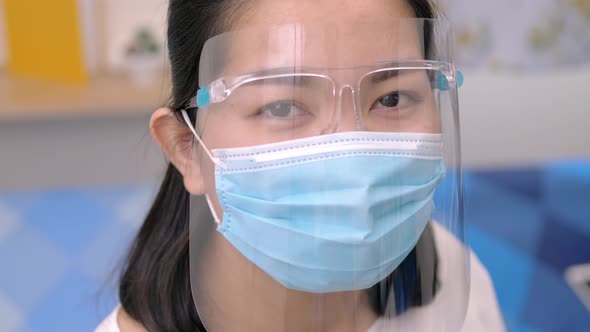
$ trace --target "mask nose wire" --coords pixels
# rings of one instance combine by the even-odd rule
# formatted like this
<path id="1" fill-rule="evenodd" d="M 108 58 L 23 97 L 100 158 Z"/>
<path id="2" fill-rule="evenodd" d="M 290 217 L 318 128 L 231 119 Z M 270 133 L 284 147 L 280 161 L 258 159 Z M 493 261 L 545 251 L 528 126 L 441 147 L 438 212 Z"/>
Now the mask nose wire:
<path id="1" fill-rule="evenodd" d="M 205 144 L 199 136 L 196 131 L 193 125 L 192 124 L 189 116 L 185 109 L 182 109 L 181 112 L 184 120 L 196 139 L 204 150 L 207 155 L 211 160 L 213 163 L 220 167 L 225 168 L 226 168 L 226 165 L 219 159 L 213 156 L 212 154 Z"/>
<path id="2" fill-rule="evenodd" d="M 352 99 L 352 109 L 354 116 L 355 122 L 355 126 L 357 131 L 361 131 L 363 127 L 360 111 L 358 105 L 357 98 L 358 98 L 356 89 L 352 86 L 348 84 L 341 86 L 338 90 L 338 99 L 337 106 L 339 121 L 342 119 L 343 106 L 343 102 L 344 94 L 345 90 L 350 90 L 351 95 Z"/>

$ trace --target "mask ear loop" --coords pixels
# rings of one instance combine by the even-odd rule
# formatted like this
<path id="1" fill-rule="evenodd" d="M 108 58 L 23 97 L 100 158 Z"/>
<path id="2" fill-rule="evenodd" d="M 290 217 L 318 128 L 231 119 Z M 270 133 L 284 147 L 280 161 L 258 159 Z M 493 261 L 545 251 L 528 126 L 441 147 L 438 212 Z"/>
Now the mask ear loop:
<path id="1" fill-rule="evenodd" d="M 220 167 L 225 168 L 225 164 L 217 158 L 213 156 L 205 144 L 196 132 L 195 128 L 193 126 L 187 113 L 185 109 L 182 109 L 181 111 L 183 118 L 185 122 L 192 132 L 196 139 L 205 151 L 208 156 L 212 161 L 214 163 Z M 216 224 L 220 227 L 221 221 L 217 213 L 214 208 L 213 204 L 208 194 L 205 194 L 205 196 L 208 206 Z"/>
<path id="2" fill-rule="evenodd" d="M 215 210 L 212 202 L 209 195 L 207 194 L 205 194 L 206 201 L 209 207 L 209 209 L 212 215 L 214 220 L 218 227 L 218 230 L 221 225 L 221 220 Z"/>
<path id="3" fill-rule="evenodd" d="M 192 124 L 187 112 L 185 109 L 182 109 L 181 112 L 184 120 L 196 139 L 205 151 L 205 152 L 212 162 L 218 166 L 225 169 L 226 167 L 224 163 L 219 159 L 213 156 L 212 154 L 205 144 L 199 136 L 196 131 Z"/>

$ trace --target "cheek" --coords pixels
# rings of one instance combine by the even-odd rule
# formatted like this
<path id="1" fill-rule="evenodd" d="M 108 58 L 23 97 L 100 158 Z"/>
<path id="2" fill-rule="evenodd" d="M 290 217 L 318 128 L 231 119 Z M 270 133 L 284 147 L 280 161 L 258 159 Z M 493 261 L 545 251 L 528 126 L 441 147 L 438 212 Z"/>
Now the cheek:
<path id="1" fill-rule="evenodd" d="M 419 120 L 420 125 L 417 131 L 427 133 L 441 133 L 441 117 L 437 102 L 433 95 L 425 104 Z"/>

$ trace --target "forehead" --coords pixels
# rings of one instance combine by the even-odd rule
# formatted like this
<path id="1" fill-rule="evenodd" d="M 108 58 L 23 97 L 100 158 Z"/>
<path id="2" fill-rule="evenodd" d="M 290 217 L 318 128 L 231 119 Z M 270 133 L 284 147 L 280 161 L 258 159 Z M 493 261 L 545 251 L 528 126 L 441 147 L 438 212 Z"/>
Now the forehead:
<path id="1" fill-rule="evenodd" d="M 415 15 L 409 3 L 410 0 L 253 0 L 248 11 L 234 22 L 233 26 L 238 29 L 254 25 L 278 25 L 286 23 L 303 22 L 338 21 L 344 22 L 358 20 L 380 20 L 404 17 L 414 17 Z"/>
<path id="2" fill-rule="evenodd" d="M 363 1 L 333 0 L 298 1 L 284 0 L 261 0 L 257 6 L 252 7 L 247 15 L 235 22 L 231 32 L 214 37 L 206 43 L 201 59 L 201 82 L 211 80 L 220 76 L 235 75 L 275 68 L 294 67 L 315 67 L 332 68 L 362 66 L 380 62 L 407 59 L 415 60 L 422 58 L 423 36 L 423 21 L 411 17 L 412 11 L 405 1 L 367 0 Z"/>

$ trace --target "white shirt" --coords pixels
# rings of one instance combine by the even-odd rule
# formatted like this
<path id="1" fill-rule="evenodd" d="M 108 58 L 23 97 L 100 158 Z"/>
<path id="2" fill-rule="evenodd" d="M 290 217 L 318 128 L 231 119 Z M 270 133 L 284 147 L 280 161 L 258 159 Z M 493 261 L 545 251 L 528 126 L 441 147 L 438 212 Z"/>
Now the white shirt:
<path id="1" fill-rule="evenodd" d="M 380 319 L 366 332 L 396 331 L 413 330 L 417 331 L 430 330 L 437 330 L 431 325 L 439 320 L 427 319 L 442 313 L 452 313 L 452 309 L 463 307 L 455 304 L 461 297 L 455 292 L 461 292 L 460 285 L 452 281 L 460 280 L 462 272 L 458 269 L 450 268 L 442 258 L 439 262 L 438 277 L 442 284 L 431 304 L 421 307 L 413 308 L 404 314 L 393 319 Z M 498 305 L 493 285 L 488 273 L 475 254 L 471 250 L 469 263 L 471 280 L 467 311 L 464 323 L 460 331 L 502 332 L 506 330 Z M 440 257 L 445 257 L 445 252 L 454 251 L 463 252 L 462 244 L 442 227 L 433 221 L 433 227 L 437 250 Z M 113 311 L 97 328 L 94 332 L 120 332 L 116 318 L 121 306 L 117 306 Z"/>

